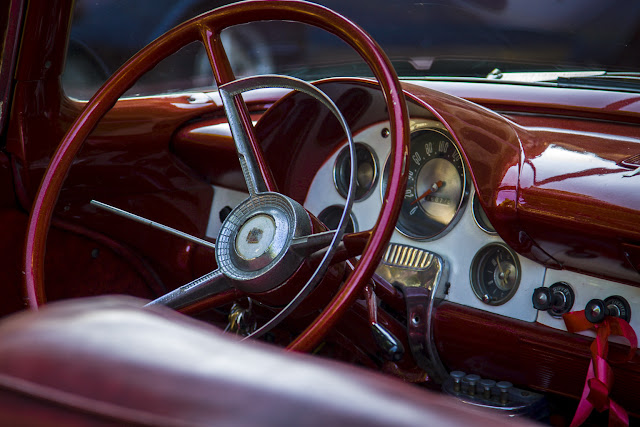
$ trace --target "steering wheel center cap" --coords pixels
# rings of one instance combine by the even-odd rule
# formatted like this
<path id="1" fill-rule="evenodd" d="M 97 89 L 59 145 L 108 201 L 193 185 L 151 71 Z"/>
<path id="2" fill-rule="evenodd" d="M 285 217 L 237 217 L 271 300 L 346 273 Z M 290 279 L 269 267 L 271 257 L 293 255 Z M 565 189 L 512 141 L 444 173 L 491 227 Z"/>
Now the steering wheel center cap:
<path id="1" fill-rule="evenodd" d="M 215 256 L 219 267 L 223 273 L 233 281 L 235 287 L 245 292 L 258 293 L 273 289 L 281 284 L 297 270 L 303 260 L 290 248 L 294 238 L 312 234 L 311 220 L 306 210 L 297 202 L 281 194 L 268 192 L 255 194 L 236 207 L 228 216 L 223 223 L 217 239 Z"/>
<path id="2" fill-rule="evenodd" d="M 253 260 L 265 254 L 270 248 L 276 232 L 276 224 L 274 220 L 270 215 L 264 214 L 258 214 L 247 221 L 239 230 L 236 239 L 236 252 L 241 258 L 248 261 Z"/>

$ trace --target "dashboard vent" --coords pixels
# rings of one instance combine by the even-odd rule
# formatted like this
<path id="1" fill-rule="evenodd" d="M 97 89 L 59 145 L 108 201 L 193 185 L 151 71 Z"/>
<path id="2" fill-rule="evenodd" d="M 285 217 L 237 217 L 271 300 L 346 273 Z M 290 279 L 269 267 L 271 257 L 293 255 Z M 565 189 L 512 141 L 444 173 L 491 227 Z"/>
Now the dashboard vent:
<path id="1" fill-rule="evenodd" d="M 423 269 L 428 268 L 433 259 L 433 254 L 427 251 L 412 247 L 393 243 L 388 246 L 387 250 L 382 258 L 382 262 L 385 264 L 404 268 Z"/>

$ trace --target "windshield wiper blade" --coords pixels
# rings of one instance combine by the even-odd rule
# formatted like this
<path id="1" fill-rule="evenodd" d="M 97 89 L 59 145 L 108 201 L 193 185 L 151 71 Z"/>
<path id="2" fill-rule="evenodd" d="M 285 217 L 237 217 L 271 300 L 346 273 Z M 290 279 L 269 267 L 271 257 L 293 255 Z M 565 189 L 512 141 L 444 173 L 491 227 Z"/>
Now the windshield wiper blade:
<path id="1" fill-rule="evenodd" d="M 596 76 L 574 77 L 559 77 L 556 81 L 558 87 L 567 88 L 577 88 L 622 91 L 640 93 L 640 75 L 615 75 L 605 74 L 607 75 Z"/>

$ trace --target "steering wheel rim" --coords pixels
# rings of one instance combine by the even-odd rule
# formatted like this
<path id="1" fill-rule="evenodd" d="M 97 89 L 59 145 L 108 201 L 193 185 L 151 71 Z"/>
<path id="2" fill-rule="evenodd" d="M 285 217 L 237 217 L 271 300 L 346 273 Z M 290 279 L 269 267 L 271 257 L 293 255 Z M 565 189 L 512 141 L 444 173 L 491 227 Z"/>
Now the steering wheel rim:
<path id="1" fill-rule="evenodd" d="M 399 80 L 390 62 L 378 44 L 365 32 L 349 20 L 322 6 L 298 0 L 252 0 L 222 7 L 193 18 L 164 34 L 137 53 L 109 78 L 90 100 L 65 135 L 55 152 L 37 191 L 29 218 L 24 253 L 24 292 L 30 308 L 36 309 L 46 301 L 44 282 L 44 259 L 47 237 L 55 205 L 74 158 L 89 134 L 120 97 L 144 74 L 166 57 L 193 41 L 203 42 L 209 56 L 214 76 L 219 86 L 235 80 L 220 38 L 221 31 L 229 27 L 256 21 L 273 20 L 296 21 L 317 27 L 337 36 L 351 46 L 368 64 L 380 84 L 390 116 L 390 135 L 391 147 L 389 180 L 381 212 L 358 263 L 339 291 L 318 317 L 287 347 L 292 350 L 310 351 L 356 299 L 373 274 L 394 229 L 405 187 L 409 134 L 408 111 Z M 236 103 L 267 191 L 276 190 L 275 183 L 256 140 L 246 105 L 238 96 Z"/>

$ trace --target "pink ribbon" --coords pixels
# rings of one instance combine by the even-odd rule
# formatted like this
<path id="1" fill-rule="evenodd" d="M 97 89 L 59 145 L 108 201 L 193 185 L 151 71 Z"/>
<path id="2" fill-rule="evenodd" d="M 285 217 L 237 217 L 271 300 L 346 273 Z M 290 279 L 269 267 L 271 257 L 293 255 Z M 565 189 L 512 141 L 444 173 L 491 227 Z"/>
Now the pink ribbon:
<path id="1" fill-rule="evenodd" d="M 621 336 L 629 341 L 630 350 L 625 360 L 631 360 L 635 353 L 637 346 L 637 338 L 633 329 L 625 320 L 612 316 L 607 316 L 602 323 L 594 324 L 587 320 L 583 310 L 564 314 L 563 319 L 568 331 L 574 333 L 592 329 L 596 331 L 596 338 L 591 345 L 591 359 L 582 395 L 575 415 L 569 427 L 576 427 L 585 422 L 595 408 L 599 413 L 609 409 L 609 426 L 629 426 L 629 420 L 627 412 L 609 397 L 613 384 L 613 371 L 607 362 L 608 350 L 608 336 Z"/>

